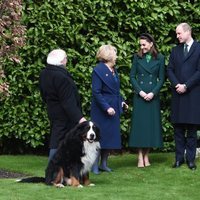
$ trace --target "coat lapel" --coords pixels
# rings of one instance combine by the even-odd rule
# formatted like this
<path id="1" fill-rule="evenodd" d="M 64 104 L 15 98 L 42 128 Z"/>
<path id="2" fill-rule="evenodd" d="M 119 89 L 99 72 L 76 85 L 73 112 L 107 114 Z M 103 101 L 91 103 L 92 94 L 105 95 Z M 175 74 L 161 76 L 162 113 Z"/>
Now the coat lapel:
<path id="1" fill-rule="evenodd" d="M 196 42 L 194 41 L 186 57 L 184 57 L 185 59 L 184 59 L 184 63 L 186 60 L 189 59 L 190 56 L 193 54 L 194 51 L 195 51 L 195 48 L 196 48 Z M 183 51 L 183 48 L 182 51 Z M 184 46 L 184 45 L 183 46 Z M 184 47 L 183 47 L 184 48 Z"/>
<path id="2" fill-rule="evenodd" d="M 112 73 L 104 63 L 100 62 L 94 70 L 95 70 L 95 71 L 105 84 L 110 88 L 116 92 L 119 90 L 119 79 L 116 69 L 115 72 L 116 76 L 117 80 L 117 82 Z"/>
<path id="3" fill-rule="evenodd" d="M 138 62 L 147 72 L 152 73 L 152 71 L 155 65 L 156 66 L 158 62 L 158 61 L 154 59 L 151 59 L 151 60 L 148 64 L 145 58 L 141 59 L 138 59 Z"/>

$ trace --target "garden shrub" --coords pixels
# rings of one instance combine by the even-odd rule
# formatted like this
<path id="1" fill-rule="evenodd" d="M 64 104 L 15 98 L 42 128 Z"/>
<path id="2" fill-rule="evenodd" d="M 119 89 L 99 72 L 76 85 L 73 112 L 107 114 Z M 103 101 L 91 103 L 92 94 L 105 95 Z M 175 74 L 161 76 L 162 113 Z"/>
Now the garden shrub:
<path id="1" fill-rule="evenodd" d="M 126 149 L 130 127 L 133 94 L 129 77 L 132 56 L 139 49 L 138 36 L 144 32 L 148 32 L 152 34 L 157 42 L 157 46 L 161 53 L 165 55 L 167 65 L 171 49 L 176 43 L 175 27 L 182 22 L 188 22 L 193 28 L 193 34 L 195 39 L 200 39 L 200 23 L 199 25 L 200 12 L 199 1 L 195 0 L 191 1 L 151 0 L 144 1 L 140 0 L 65 0 L 29 0 L 23 2 L 23 24 L 27 26 L 26 44 L 24 48 L 19 52 L 22 59 L 21 63 L 14 65 L 11 61 L 5 60 L 4 67 L 10 87 L 11 96 L 0 102 L 0 134 L 1 138 L 19 139 L 28 146 L 37 148 L 43 144 L 49 133 L 49 125 L 45 106 L 42 102 L 38 88 L 38 79 L 40 71 L 45 66 L 47 53 L 55 48 L 61 48 L 67 51 L 68 59 L 67 68 L 71 73 L 78 87 L 82 99 L 83 111 L 84 115 L 90 118 L 91 82 L 91 72 L 96 63 L 95 55 L 98 48 L 103 44 L 109 43 L 117 47 L 118 53 L 118 57 L 117 66 L 121 81 L 121 92 L 126 100 L 130 107 L 129 111 L 121 116 L 121 124 L 123 147 Z M 164 147 L 163 151 L 170 151 L 174 149 L 173 136 L 173 130 L 170 121 L 170 102 L 171 94 L 169 81 L 166 79 L 165 83 L 161 91 L 161 103 L 162 121 L 164 141 Z M 1 139 L 0 145 L 4 145 L 3 139 Z"/>

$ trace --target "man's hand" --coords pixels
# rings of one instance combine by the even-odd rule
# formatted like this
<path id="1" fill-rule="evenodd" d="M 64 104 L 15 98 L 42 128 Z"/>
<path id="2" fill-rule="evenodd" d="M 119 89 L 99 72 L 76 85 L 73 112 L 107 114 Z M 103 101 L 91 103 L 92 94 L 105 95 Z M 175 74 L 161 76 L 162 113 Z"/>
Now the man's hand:
<path id="1" fill-rule="evenodd" d="M 178 84 L 174 87 L 176 88 L 176 92 L 180 94 L 181 94 L 185 93 L 187 89 L 185 84 Z"/>
<path id="2" fill-rule="evenodd" d="M 88 121 L 83 117 L 79 120 L 79 124 L 83 122 Z"/>

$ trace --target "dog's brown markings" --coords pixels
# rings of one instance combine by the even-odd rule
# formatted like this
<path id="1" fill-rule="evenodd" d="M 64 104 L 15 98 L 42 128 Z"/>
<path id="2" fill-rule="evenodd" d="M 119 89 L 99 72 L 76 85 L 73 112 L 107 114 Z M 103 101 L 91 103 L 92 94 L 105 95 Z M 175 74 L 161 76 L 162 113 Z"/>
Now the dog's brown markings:
<path id="1" fill-rule="evenodd" d="M 62 168 L 60 168 L 59 173 L 58 171 L 57 175 L 52 183 L 55 187 L 64 187 L 64 185 L 62 184 L 64 176 L 64 173 Z"/>
<path id="2" fill-rule="evenodd" d="M 70 177 L 71 181 L 71 186 L 76 187 L 80 186 L 80 184 L 79 180 L 78 180 L 73 176 Z"/>
<path id="3" fill-rule="evenodd" d="M 83 181 L 83 185 L 87 186 L 90 185 L 89 174 L 87 174 L 82 177 Z"/>

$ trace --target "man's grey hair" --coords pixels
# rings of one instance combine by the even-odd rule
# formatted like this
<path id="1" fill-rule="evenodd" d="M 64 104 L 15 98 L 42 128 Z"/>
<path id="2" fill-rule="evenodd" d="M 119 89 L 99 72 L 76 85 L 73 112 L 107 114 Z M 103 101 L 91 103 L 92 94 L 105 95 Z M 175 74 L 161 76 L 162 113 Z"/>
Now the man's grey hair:
<path id="1" fill-rule="evenodd" d="M 58 66 L 63 64 L 62 62 L 67 56 L 65 51 L 61 49 L 56 49 L 52 50 L 48 55 L 47 58 L 47 64 L 54 65 Z"/>

